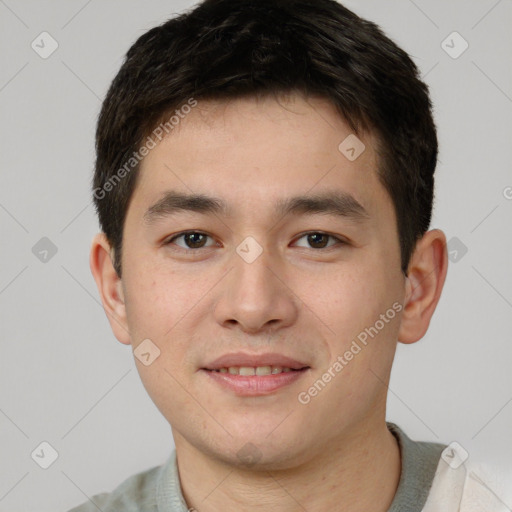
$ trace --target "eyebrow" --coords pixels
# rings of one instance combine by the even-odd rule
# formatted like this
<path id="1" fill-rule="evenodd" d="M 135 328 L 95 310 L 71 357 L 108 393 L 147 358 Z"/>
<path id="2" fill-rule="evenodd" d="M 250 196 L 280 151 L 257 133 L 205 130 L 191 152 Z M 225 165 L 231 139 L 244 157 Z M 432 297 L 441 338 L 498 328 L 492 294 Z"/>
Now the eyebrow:
<path id="1" fill-rule="evenodd" d="M 275 215 L 280 218 L 288 215 L 317 214 L 334 215 L 356 221 L 367 221 L 370 217 L 367 211 L 351 194 L 341 191 L 329 191 L 310 195 L 302 195 L 278 200 L 275 205 Z M 188 194 L 176 191 L 167 191 L 159 200 L 147 209 L 144 215 L 145 224 L 152 224 L 160 219 L 182 211 L 229 216 L 232 211 L 224 200 L 203 194 Z"/>

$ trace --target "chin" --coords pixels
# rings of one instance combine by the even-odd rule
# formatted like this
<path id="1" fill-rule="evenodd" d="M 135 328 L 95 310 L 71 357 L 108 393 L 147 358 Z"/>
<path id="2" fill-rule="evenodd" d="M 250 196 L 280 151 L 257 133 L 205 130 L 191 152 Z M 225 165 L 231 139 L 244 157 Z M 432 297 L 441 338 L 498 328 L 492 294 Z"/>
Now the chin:
<path id="1" fill-rule="evenodd" d="M 268 434 L 271 430 L 263 430 L 250 436 L 246 435 L 234 436 L 221 446 L 209 447 L 211 455 L 229 466 L 233 466 L 241 470 L 256 471 L 272 471 L 289 469 L 300 465 L 306 461 L 309 451 L 306 445 L 303 433 L 295 436 L 285 430 L 274 436 Z"/>

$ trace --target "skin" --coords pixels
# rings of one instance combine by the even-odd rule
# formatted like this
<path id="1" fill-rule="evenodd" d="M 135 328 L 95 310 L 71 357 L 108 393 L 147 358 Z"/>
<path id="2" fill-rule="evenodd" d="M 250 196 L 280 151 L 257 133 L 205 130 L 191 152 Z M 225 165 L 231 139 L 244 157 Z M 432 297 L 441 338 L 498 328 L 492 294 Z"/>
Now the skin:
<path id="1" fill-rule="evenodd" d="M 400 451 L 385 423 L 386 392 L 397 342 L 412 343 L 424 336 L 441 293 L 447 270 L 446 240 L 442 230 L 429 230 L 417 244 L 406 278 L 400 270 L 400 251 L 393 203 L 378 178 L 374 138 L 369 133 L 358 136 L 367 149 L 352 163 L 337 148 L 352 131 L 325 99 L 291 95 L 285 98 L 241 99 L 228 102 L 201 102 L 143 161 L 138 182 L 127 212 L 123 236 L 122 280 L 114 272 L 110 245 L 102 233 L 95 236 L 89 261 L 112 329 L 119 342 L 135 347 L 148 337 L 162 351 L 149 367 L 135 359 L 144 387 L 172 427 L 183 493 L 188 505 L 199 511 L 229 510 L 318 511 L 386 511 L 394 498 L 400 475 Z M 249 353 L 278 352 L 307 363 L 310 369 L 294 383 L 265 396 L 241 397 L 218 386 L 201 368 L 223 354 L 238 351 Z M 357 220 L 326 214 L 275 216 L 274 203 L 281 198 L 335 190 L 349 193 L 367 210 L 368 218 Z M 147 224 L 143 214 L 170 189 L 186 193 L 203 193 L 221 198 L 230 206 L 230 215 L 177 212 Z M 296 398 L 319 379 L 362 331 L 373 324 L 396 302 L 404 307 L 307 405 Z M 235 250 L 248 235 L 256 239 L 264 252 L 249 264 Z M 184 236 L 166 244 L 172 236 L 191 229 L 207 234 L 204 248 L 188 248 Z M 308 232 L 330 234 L 346 243 L 319 236 L 327 248 L 311 245 Z M 243 446 L 255 456 L 252 466 L 238 455 Z"/>

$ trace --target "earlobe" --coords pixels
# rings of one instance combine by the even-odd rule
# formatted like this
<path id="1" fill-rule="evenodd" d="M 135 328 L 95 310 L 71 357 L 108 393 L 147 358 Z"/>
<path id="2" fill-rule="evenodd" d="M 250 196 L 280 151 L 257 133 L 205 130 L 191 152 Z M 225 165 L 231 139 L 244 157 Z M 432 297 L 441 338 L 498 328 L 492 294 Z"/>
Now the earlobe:
<path id="1" fill-rule="evenodd" d="M 404 306 L 398 338 L 401 343 L 413 343 L 421 339 L 426 333 L 432 316 L 439 301 L 446 277 L 448 261 L 446 247 L 446 237 L 442 231 L 436 229 L 427 232 L 417 243 L 408 268 L 408 275 L 405 282 L 405 295 Z"/>
<path id="2" fill-rule="evenodd" d="M 99 233 L 94 238 L 91 245 L 90 260 L 90 268 L 96 283 L 104 309 L 114 334 L 119 341 L 124 344 L 129 344 L 131 343 L 127 321 L 124 292 L 122 286 L 122 282 L 115 270 L 112 261 L 110 245 L 104 233 Z"/>

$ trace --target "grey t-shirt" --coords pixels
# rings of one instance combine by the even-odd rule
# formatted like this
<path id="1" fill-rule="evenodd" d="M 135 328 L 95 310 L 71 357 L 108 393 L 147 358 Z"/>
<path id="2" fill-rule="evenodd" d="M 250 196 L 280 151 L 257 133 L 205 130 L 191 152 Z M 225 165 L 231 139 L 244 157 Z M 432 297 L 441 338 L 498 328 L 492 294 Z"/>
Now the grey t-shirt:
<path id="1" fill-rule="evenodd" d="M 69 512 L 134 512 L 188 512 L 188 508 L 181 491 L 176 461 L 176 454 L 174 450 L 165 464 L 150 469 L 130 477 L 121 484 L 111 493 L 105 493 L 94 496 L 87 502 Z M 440 457 L 445 445 L 434 443 L 412 441 L 397 425 L 387 422 L 388 428 L 397 439 L 400 449 L 402 468 L 398 487 L 394 499 L 388 512 L 420 512 L 423 507 L 428 496 Z"/>

